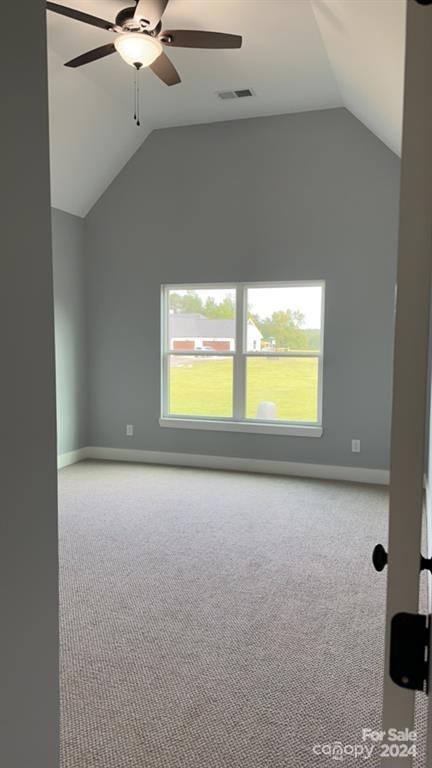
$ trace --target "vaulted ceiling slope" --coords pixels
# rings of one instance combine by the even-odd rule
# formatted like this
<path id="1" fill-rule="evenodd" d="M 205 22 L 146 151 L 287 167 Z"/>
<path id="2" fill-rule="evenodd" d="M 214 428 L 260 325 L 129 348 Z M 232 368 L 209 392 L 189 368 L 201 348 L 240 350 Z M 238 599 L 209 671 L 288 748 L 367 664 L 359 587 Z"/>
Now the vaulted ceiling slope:
<path id="1" fill-rule="evenodd" d="M 47 11 L 52 195 L 53 206 L 80 216 L 86 214 L 153 129 L 345 106 L 396 153 L 400 153 L 401 139 L 405 17 L 406 0 L 265 0 L 170 0 L 164 19 L 165 28 L 207 29 L 244 35 L 241 50 L 210 50 L 171 49 L 170 55 L 182 78 L 181 84 L 168 88 L 146 69 L 141 75 L 142 119 L 138 129 L 133 120 L 133 72 L 116 54 L 78 69 L 64 68 L 64 62 L 83 52 L 113 40 L 113 34 Z M 125 0 L 60 0 L 64 4 L 110 20 L 129 3 Z M 251 98 L 220 100 L 217 91 L 251 88 L 255 95 Z"/>

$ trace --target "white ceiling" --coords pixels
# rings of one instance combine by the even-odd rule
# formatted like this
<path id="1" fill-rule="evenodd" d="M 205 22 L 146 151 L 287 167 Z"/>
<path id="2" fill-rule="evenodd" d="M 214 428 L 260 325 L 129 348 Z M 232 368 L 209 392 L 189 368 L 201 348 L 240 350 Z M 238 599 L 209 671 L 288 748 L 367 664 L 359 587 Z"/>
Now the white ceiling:
<path id="1" fill-rule="evenodd" d="M 405 41 L 405 24 L 406 0 L 311 0 L 315 16 L 339 90 L 344 106 L 348 109 L 398 155 L 401 150 L 403 92 Z"/>
<path id="2" fill-rule="evenodd" d="M 142 126 L 137 128 L 133 120 L 133 71 L 116 54 L 78 69 L 64 68 L 63 62 L 114 38 L 114 34 L 47 12 L 48 26 L 52 200 L 54 206 L 81 216 L 85 215 L 152 130 L 156 128 L 345 106 L 396 152 L 400 152 L 403 78 L 405 0 L 171 0 L 163 19 L 165 28 L 194 28 L 243 34 L 243 46 L 240 50 L 214 51 L 171 49 L 168 53 L 181 74 L 182 84 L 168 88 L 148 70 L 141 73 Z M 60 0 L 64 4 L 112 20 L 120 9 L 127 6 L 126 0 Z M 216 95 L 216 91 L 251 87 L 256 94 L 253 98 L 222 101 Z"/>

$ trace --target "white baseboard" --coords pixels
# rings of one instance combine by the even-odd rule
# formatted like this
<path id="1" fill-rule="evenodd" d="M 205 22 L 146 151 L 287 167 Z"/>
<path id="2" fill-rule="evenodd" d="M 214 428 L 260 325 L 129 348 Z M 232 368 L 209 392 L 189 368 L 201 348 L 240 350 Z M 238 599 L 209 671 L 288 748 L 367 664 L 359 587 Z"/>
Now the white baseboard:
<path id="1" fill-rule="evenodd" d="M 60 454 L 57 457 L 57 468 L 60 469 L 83 460 L 83 459 L 87 458 L 87 448 L 82 448 L 76 450 Z"/>
<path id="2" fill-rule="evenodd" d="M 165 452 L 131 449 L 96 447 L 88 447 L 81 450 L 85 453 L 77 461 L 83 458 L 176 466 L 215 469 L 246 472 L 336 480 L 385 485 L 389 484 L 389 471 L 366 468 L 324 465 L 257 459 L 215 456 L 211 455 Z"/>

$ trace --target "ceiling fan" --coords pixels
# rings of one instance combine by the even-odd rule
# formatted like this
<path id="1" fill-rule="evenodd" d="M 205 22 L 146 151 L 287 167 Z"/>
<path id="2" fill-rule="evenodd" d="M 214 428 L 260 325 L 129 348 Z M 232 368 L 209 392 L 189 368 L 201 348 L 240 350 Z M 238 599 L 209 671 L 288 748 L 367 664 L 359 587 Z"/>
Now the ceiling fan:
<path id="1" fill-rule="evenodd" d="M 168 57 L 163 51 L 163 46 L 170 47 L 213 49 L 221 49 L 240 48 L 242 44 L 242 36 L 216 32 L 192 30 L 162 30 L 162 17 L 170 0 L 133 0 L 136 4 L 120 11 L 113 22 L 52 2 L 46 2 L 47 9 L 56 13 L 118 34 L 114 42 L 103 45 L 66 62 L 65 66 L 75 68 L 107 56 L 117 51 L 123 59 L 137 70 L 148 66 L 166 85 L 171 86 L 181 82 L 178 72 Z"/>

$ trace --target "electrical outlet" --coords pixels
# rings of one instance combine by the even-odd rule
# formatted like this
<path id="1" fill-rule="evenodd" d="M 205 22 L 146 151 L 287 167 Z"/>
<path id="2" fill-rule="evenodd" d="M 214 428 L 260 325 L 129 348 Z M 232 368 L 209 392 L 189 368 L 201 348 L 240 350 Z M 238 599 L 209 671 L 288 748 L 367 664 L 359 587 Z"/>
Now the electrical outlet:
<path id="1" fill-rule="evenodd" d="M 358 439 L 352 439 L 352 452 L 355 453 L 360 453 L 361 447 L 360 440 Z"/>
<path id="2" fill-rule="evenodd" d="M 126 424 L 126 435 L 129 436 L 133 436 L 134 432 L 134 429 L 132 424 L 128 424 L 127 426 Z"/>

